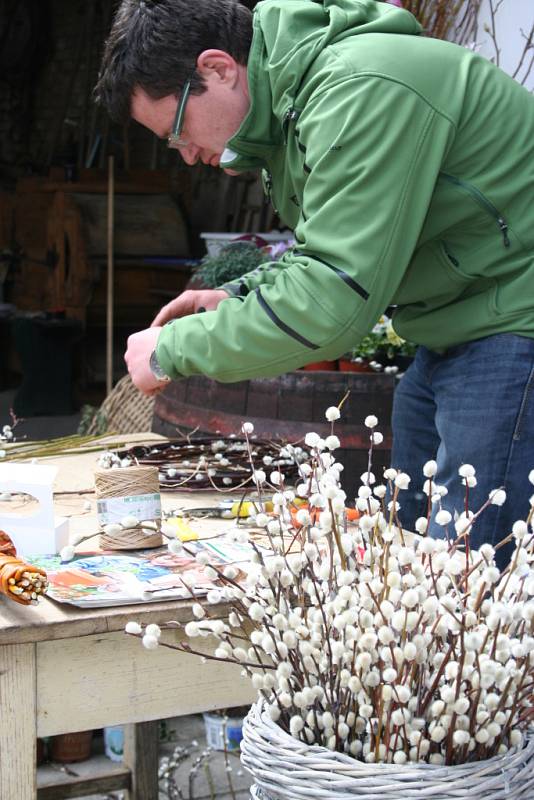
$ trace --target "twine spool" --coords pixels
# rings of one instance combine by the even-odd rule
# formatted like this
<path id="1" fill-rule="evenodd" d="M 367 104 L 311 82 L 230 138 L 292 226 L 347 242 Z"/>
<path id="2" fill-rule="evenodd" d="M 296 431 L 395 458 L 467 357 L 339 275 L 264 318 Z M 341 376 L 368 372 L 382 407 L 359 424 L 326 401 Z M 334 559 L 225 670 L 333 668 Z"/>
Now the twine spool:
<path id="1" fill-rule="evenodd" d="M 95 471 L 95 490 L 97 501 L 97 514 L 99 522 L 102 526 L 119 522 L 127 516 L 133 516 L 140 522 L 161 520 L 161 500 L 159 488 L 159 472 L 156 466 L 132 466 L 118 469 L 104 469 Z M 132 529 L 127 528 L 115 534 L 100 533 L 100 547 L 104 549 L 137 549 L 157 547 L 164 543 L 160 532 L 149 533 L 137 527 Z"/>

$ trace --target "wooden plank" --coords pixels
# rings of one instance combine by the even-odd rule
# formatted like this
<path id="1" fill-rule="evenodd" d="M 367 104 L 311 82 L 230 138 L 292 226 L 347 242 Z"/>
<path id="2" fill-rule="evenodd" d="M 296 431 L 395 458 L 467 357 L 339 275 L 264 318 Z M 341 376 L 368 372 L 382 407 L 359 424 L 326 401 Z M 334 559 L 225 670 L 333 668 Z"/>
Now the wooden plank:
<path id="1" fill-rule="evenodd" d="M 117 767 L 111 771 L 110 760 L 104 757 L 100 759 L 93 756 L 90 760 L 92 777 L 81 775 L 77 776 L 67 775 L 59 777 L 57 772 L 43 780 L 39 773 L 43 774 L 43 770 L 38 770 L 37 777 L 38 786 L 37 791 L 37 800 L 62 800 L 109 792 L 124 789 L 129 790 L 131 786 L 131 779 L 130 770 L 122 765 L 113 765 Z M 77 769 L 78 765 L 73 765 L 73 771 Z M 107 766 L 102 763 L 103 759 L 107 762 Z"/>
<path id="2" fill-rule="evenodd" d="M 36 760 L 36 728 L 35 724 L 36 702 L 36 678 L 35 645 L 14 645 L 0 648 L 0 703 L 1 713 L 0 736 L 0 798 L 7 800 L 34 800 L 36 789 L 35 764 Z"/>
<path id="3" fill-rule="evenodd" d="M 84 730 L 111 725 L 153 720 L 227 707 L 242 705 L 253 701 L 255 694 L 248 679 L 242 677 L 239 666 L 215 661 L 202 662 L 200 658 L 161 647 L 150 652 L 143 648 L 139 639 L 114 633 L 101 636 L 90 636 L 53 642 L 42 642 L 37 645 L 37 730 L 40 737 L 75 730 Z M 212 638 L 194 639 L 195 645 L 202 653 L 212 654 L 216 643 Z M 165 641 L 174 641 L 179 633 L 167 631 Z M 130 618 L 138 618 L 134 609 Z"/>
<path id="4" fill-rule="evenodd" d="M 44 599 L 37 607 L 24 607 L 0 597 L 0 644 L 18 644 L 88 636 L 115 631 L 123 631 L 127 621 L 133 618 L 142 620 L 143 624 L 150 622 L 159 623 L 172 618 L 184 623 L 192 619 L 191 601 L 171 601 L 105 608 L 81 609 L 72 606 L 56 604 L 49 600 Z"/>
<path id="5" fill-rule="evenodd" d="M 130 770 L 131 777 L 130 800 L 158 800 L 159 795 L 158 786 L 158 765 L 159 721 L 154 721 L 124 726 L 124 750 L 123 759 L 124 763 Z"/>

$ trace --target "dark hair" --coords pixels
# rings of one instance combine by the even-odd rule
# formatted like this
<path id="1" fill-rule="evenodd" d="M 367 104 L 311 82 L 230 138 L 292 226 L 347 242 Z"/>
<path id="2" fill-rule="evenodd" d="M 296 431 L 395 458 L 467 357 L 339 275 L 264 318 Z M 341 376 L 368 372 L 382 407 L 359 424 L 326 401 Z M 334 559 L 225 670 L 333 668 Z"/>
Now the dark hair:
<path id="1" fill-rule="evenodd" d="M 152 99 L 160 99 L 168 95 L 179 93 L 187 79 L 191 77 L 191 93 L 200 94 L 204 91 L 203 81 L 195 72 L 197 56 L 204 50 L 214 48 L 228 52 L 239 64 L 246 65 L 252 37 L 252 13 L 237 0 L 122 0 L 114 19 L 105 47 L 97 84 L 94 91 L 95 101 L 106 107 L 111 117 L 119 123 L 129 119 L 132 95 L 136 87 L 141 87 Z"/>

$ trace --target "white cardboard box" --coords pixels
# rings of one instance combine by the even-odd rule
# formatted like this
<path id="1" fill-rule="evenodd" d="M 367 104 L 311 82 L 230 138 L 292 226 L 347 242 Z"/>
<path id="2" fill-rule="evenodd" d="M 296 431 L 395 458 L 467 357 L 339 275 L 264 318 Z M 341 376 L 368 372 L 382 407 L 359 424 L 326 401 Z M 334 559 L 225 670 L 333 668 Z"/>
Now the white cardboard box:
<path id="1" fill-rule="evenodd" d="M 52 466 L 17 462 L 7 462 L 0 465 L 0 493 L 6 493 L 31 496 L 39 502 L 34 513 L 26 514 L 5 511 L 9 503 L 3 503 L 3 508 L 0 512 L 0 529 L 5 531 L 14 542 L 18 555 L 57 553 L 68 544 L 69 532 L 69 519 L 54 516 L 53 497 L 53 485 L 58 469 Z"/>

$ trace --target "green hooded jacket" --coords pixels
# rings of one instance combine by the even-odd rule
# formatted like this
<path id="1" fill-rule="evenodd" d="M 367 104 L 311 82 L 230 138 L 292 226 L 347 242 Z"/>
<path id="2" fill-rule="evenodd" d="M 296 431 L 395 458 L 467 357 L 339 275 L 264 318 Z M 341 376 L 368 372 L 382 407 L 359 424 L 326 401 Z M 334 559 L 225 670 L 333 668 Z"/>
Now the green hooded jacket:
<path id="1" fill-rule="evenodd" d="M 220 166 L 240 170 L 262 168 L 271 199 L 282 220 L 293 230 L 298 245 L 278 262 L 265 265 L 224 288 L 233 295 L 213 311 L 176 320 L 163 328 L 157 343 L 158 361 L 169 376 L 205 374 L 223 382 L 276 375 L 316 360 L 334 358 L 350 349 L 368 332 L 389 304 L 397 305 L 393 325 L 400 336 L 437 351 L 491 334 L 510 332 L 534 338 L 534 98 L 509 76 L 470 49 L 422 36 L 420 27 L 410 12 L 373 0 L 265 0 L 256 7 L 248 73 L 251 109 L 223 155 Z"/>

